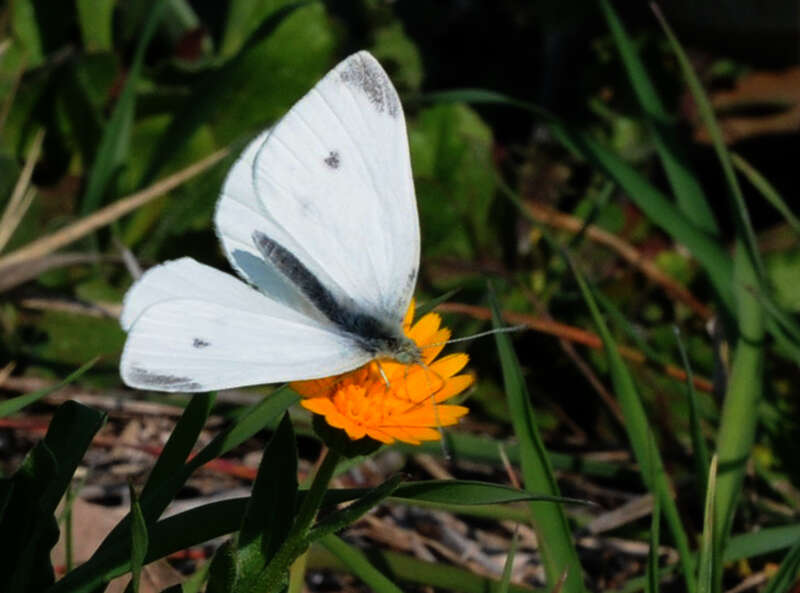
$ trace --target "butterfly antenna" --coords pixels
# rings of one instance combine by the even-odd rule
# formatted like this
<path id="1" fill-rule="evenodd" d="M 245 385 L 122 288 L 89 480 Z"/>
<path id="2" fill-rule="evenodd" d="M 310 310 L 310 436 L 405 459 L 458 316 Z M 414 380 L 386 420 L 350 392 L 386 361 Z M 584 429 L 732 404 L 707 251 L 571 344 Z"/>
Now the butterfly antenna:
<path id="1" fill-rule="evenodd" d="M 487 336 L 502 333 L 510 333 L 527 329 L 528 325 L 520 324 L 520 325 L 497 328 L 467 336 L 452 339 L 442 342 L 428 344 L 422 349 L 433 347 L 468 341 Z"/>

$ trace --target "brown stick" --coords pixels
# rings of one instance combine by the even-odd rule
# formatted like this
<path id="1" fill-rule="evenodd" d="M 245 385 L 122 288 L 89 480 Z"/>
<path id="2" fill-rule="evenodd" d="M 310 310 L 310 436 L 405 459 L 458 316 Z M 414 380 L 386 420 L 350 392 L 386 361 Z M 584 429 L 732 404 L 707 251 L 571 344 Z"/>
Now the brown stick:
<path id="1" fill-rule="evenodd" d="M 666 292 L 689 307 L 699 316 L 705 320 L 710 319 L 713 315 L 713 311 L 672 278 L 659 269 L 651 260 L 645 258 L 634 246 L 615 235 L 604 230 L 594 225 L 587 225 L 585 231 L 588 238 L 595 242 L 608 247 L 638 269 L 653 282 L 664 288 Z M 580 232 L 585 223 L 581 219 L 538 204 L 533 204 L 529 202 L 526 207 L 531 216 L 541 223 L 560 229 L 575 233 Z"/>
<path id="2" fill-rule="evenodd" d="M 575 327 L 541 317 L 519 313 L 504 311 L 502 315 L 503 319 L 512 324 L 526 326 L 530 329 L 582 344 L 594 349 L 603 349 L 602 340 L 597 334 Z M 453 302 L 437 305 L 436 310 L 442 312 L 463 314 L 478 319 L 487 320 L 491 319 L 491 313 L 488 308 Z M 638 350 L 623 346 L 618 346 L 619 354 L 627 359 L 640 364 L 648 361 L 645 354 Z M 665 374 L 680 381 L 686 381 L 687 377 L 684 370 L 674 365 L 669 364 L 662 367 Z M 711 392 L 713 388 L 712 382 L 704 377 L 694 376 L 694 385 L 698 389 L 705 392 Z"/>
<path id="3" fill-rule="evenodd" d="M 116 220 L 173 189 L 211 167 L 229 154 L 230 148 L 223 148 L 176 173 L 155 183 L 147 188 L 119 200 L 57 231 L 50 235 L 34 241 L 0 259 L 0 273 L 13 265 L 43 257 Z"/>

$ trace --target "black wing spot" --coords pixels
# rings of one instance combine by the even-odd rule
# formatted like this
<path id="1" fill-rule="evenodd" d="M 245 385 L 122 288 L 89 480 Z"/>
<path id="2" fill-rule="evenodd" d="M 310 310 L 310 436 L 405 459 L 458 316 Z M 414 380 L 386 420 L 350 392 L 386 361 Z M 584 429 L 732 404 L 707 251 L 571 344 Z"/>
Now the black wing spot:
<path id="1" fill-rule="evenodd" d="M 254 243 L 264 257 L 292 282 L 317 310 L 346 333 L 351 334 L 363 349 L 372 353 L 385 348 L 385 344 L 398 341 L 392 329 L 378 319 L 368 314 L 356 311 L 339 303 L 334 296 L 319 280 L 312 272 L 289 251 L 278 243 L 259 231 L 254 231 L 253 236 Z"/>
<path id="2" fill-rule="evenodd" d="M 338 169 L 341 163 L 340 154 L 336 151 L 330 151 L 329 156 L 324 159 L 324 163 L 331 169 Z"/>
<path id="3" fill-rule="evenodd" d="M 133 366 L 130 371 L 130 378 L 132 383 L 142 384 L 156 388 L 163 387 L 179 388 L 189 391 L 196 390 L 200 390 L 202 386 L 190 378 L 173 375 L 154 373 L 140 367 Z"/>
<path id="4" fill-rule="evenodd" d="M 210 346 L 210 342 L 207 341 L 201 338 L 195 338 L 193 339 L 192 346 L 197 349 L 201 349 Z"/>
<path id="5" fill-rule="evenodd" d="M 377 111 L 381 113 L 385 112 L 392 117 L 396 117 L 400 111 L 399 99 L 393 86 L 384 71 L 376 61 L 364 55 L 357 55 L 348 60 L 340 74 L 341 80 L 355 87 L 364 92 Z"/>

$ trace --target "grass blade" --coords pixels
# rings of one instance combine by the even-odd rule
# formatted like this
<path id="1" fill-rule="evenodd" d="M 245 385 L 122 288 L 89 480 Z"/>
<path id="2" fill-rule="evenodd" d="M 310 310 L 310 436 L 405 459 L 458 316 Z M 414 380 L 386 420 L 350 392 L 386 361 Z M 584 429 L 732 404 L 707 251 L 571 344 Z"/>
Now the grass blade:
<path id="1" fill-rule="evenodd" d="M 149 475 L 142 492 L 142 496 L 149 496 L 152 490 L 157 489 L 177 471 L 182 469 L 196 442 L 214 405 L 215 398 L 214 394 L 199 394 L 193 396 L 174 428 L 169 438 Z"/>
<path id="2" fill-rule="evenodd" d="M 675 325 L 674 330 L 680 354 L 687 377 L 687 392 L 689 411 L 690 430 L 691 434 L 693 458 L 695 465 L 696 480 L 701 492 L 707 491 L 707 474 L 710 463 L 708 450 L 699 420 L 697 397 L 694 387 L 693 374 L 686 350 L 680 335 L 680 329 Z"/>
<path id="3" fill-rule="evenodd" d="M 712 459 L 708 472 L 708 483 L 704 514 L 704 526 L 698 564 L 698 576 L 697 593 L 711 593 L 713 589 L 713 576 L 719 571 L 716 567 L 718 556 L 715 551 L 716 543 L 715 532 L 716 528 L 715 505 L 717 466 L 718 459 L 716 454 Z"/>
<path id="4" fill-rule="evenodd" d="M 716 534 L 718 541 L 717 554 L 722 554 L 734 518 L 748 459 L 751 453 L 758 423 L 758 406 L 761 399 L 764 383 L 764 365 L 765 361 L 763 309 L 751 291 L 744 287 L 751 286 L 757 282 L 756 274 L 746 249 L 741 241 L 737 241 L 735 257 L 736 268 L 737 318 L 739 335 L 737 339 L 717 436 L 717 454 L 719 458 L 719 467 L 716 491 Z"/>
<path id="5" fill-rule="evenodd" d="M 635 47 L 613 7 L 611 0 L 599 0 L 600 7 L 606 19 L 634 92 L 645 115 L 646 121 L 671 188 L 680 210 L 700 228 L 711 235 L 717 235 L 719 231 L 716 221 L 705 194 L 697 178 L 692 172 L 686 157 L 679 149 L 674 126 L 641 60 Z"/>
<path id="6" fill-rule="evenodd" d="M 125 162 L 129 147 L 134 118 L 136 98 L 136 90 L 143 65 L 145 52 L 157 28 L 167 2 L 155 1 L 151 3 L 148 17 L 138 42 L 132 63 L 127 75 L 125 84 L 109 120 L 106 125 L 89 174 L 85 192 L 81 200 L 80 214 L 85 216 L 95 211 L 100 206 L 111 183 Z"/>
<path id="7" fill-rule="evenodd" d="M 129 489 L 131 501 L 131 553 L 130 557 L 131 573 L 131 579 L 130 586 L 132 593 L 138 593 L 144 561 L 147 553 L 148 543 L 148 532 L 144 517 L 138 497 L 132 485 L 129 485 Z"/>
<path id="8" fill-rule="evenodd" d="M 462 593 L 499 593 L 500 581 L 477 575 L 470 571 L 458 567 L 425 561 L 396 552 L 371 549 L 366 552 L 365 556 L 374 566 L 380 566 L 382 571 L 393 581 L 403 581 L 444 590 Z M 348 570 L 347 566 L 326 549 L 314 545 L 311 549 L 309 557 L 309 568 L 339 570 Z M 507 593 L 544 593 L 544 589 L 536 589 L 510 584 Z"/>
<path id="9" fill-rule="evenodd" d="M 775 187 L 756 169 L 747 161 L 743 157 L 736 153 L 731 153 L 731 159 L 734 167 L 748 179 L 752 186 L 758 190 L 761 194 L 784 218 L 789 225 L 798 233 L 800 233 L 800 220 L 794 214 Z"/>
<path id="10" fill-rule="evenodd" d="M 264 451 L 254 486 L 240 528 L 235 556 L 238 567 L 237 588 L 246 591 L 256 582 L 259 574 L 270 562 L 289 534 L 295 515 L 297 500 L 297 452 L 294 432 L 288 414 L 284 414 L 282 421 Z"/>
<path id="11" fill-rule="evenodd" d="M 346 568 L 365 583 L 374 593 L 402 593 L 402 590 L 398 587 L 388 578 L 375 568 L 361 551 L 334 535 L 328 534 L 320 540 L 321 545 L 340 561 Z"/>
<path id="12" fill-rule="evenodd" d="M 49 387 L 27 394 L 22 395 L 0 402 L 0 418 L 10 415 L 17 412 L 43 398 L 50 394 L 55 392 L 79 378 L 96 364 L 100 357 L 96 357 L 83 365 L 60 382 Z"/>
<path id="13" fill-rule="evenodd" d="M 495 336 L 502 367 L 505 389 L 515 434 L 519 440 L 522 471 L 526 488 L 557 497 L 559 492 L 547 455 L 536 425 L 528 391 L 508 335 L 498 332 Z M 530 503 L 531 520 L 540 544 L 542 559 L 549 586 L 554 588 L 566 570 L 567 577 L 563 590 L 567 593 L 580 593 L 585 591 L 581 566 L 573 543 L 571 530 L 562 507 L 543 506 L 539 503 Z M 490 293 L 494 327 L 501 327 L 502 322 L 494 295 Z"/>
<path id="14" fill-rule="evenodd" d="M 641 467 L 642 476 L 649 489 L 658 498 L 666 520 L 679 554 L 687 590 L 691 593 L 695 592 L 694 564 L 689 545 L 688 537 L 681 522 L 677 507 L 672 497 L 672 488 L 666 473 L 659 453 L 653 444 L 654 437 L 643 405 L 632 376 L 624 363 L 588 284 L 567 253 L 561 252 L 572 271 L 604 344 L 613 386 L 625 418 L 625 428 L 635 456 Z"/>
<path id="15" fill-rule="evenodd" d="M 793 590 L 793 586 L 796 585 L 797 574 L 800 569 L 800 540 L 798 540 L 783 560 L 777 572 L 767 584 L 762 593 L 787 593 Z"/>
<path id="16" fill-rule="evenodd" d="M 724 247 L 712 237 L 697 226 L 639 172 L 615 153 L 587 135 L 577 132 L 550 113 L 538 106 L 497 93 L 476 89 L 464 89 L 430 94 L 425 99 L 435 101 L 462 101 L 479 104 L 498 104 L 521 108 L 544 120 L 556 139 L 574 154 L 585 159 L 617 183 L 626 194 L 649 219 L 677 241 L 685 245 L 702 265 L 725 308 L 732 312 L 734 307 L 732 287 L 733 267 L 731 259 Z"/>
<path id="17" fill-rule="evenodd" d="M 661 507 L 659 498 L 655 496 L 653 506 L 651 523 L 648 559 L 646 570 L 646 578 L 645 589 L 646 593 L 658 593 L 660 580 L 659 568 L 660 528 Z"/>
<path id="18" fill-rule="evenodd" d="M 652 7 L 673 52 L 677 60 L 685 81 L 696 103 L 700 117 L 707 129 L 724 174 L 729 189 L 737 219 L 737 231 L 741 239 L 745 241 L 747 246 L 759 279 L 765 279 L 765 274 L 763 264 L 758 249 L 758 243 L 736 174 L 720 128 L 710 101 L 686 54 L 676 36 L 654 2 Z"/>
<path id="19" fill-rule="evenodd" d="M 518 533 L 515 531 L 512 538 L 511 543 L 505 562 L 499 588 L 499 593 L 507 593 L 510 585 L 512 575 L 514 559 L 515 558 L 518 541 Z"/>

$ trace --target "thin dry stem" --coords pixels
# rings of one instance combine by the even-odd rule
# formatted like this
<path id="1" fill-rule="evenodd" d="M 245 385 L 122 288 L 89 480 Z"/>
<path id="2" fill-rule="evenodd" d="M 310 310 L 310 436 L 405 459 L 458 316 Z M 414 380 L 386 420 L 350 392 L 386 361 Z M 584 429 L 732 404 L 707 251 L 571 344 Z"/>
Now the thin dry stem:
<path id="1" fill-rule="evenodd" d="M 0 252 L 6 246 L 33 200 L 35 190 L 30 185 L 34 167 L 40 156 L 44 137 L 44 130 L 40 129 L 36 134 L 27 154 L 25 163 L 13 191 L 0 220 Z"/>
<path id="2" fill-rule="evenodd" d="M 519 313 L 504 311 L 501 315 L 506 322 L 516 324 L 524 324 L 530 329 L 558 337 L 587 346 L 594 349 L 603 349 L 602 341 L 597 334 L 572 326 L 541 317 Z M 488 308 L 459 303 L 442 303 L 435 308 L 441 312 L 464 314 L 477 319 L 487 320 L 491 319 L 491 312 Z M 618 350 L 621 356 L 627 359 L 640 364 L 648 362 L 644 353 L 636 349 L 618 345 Z M 662 370 L 667 375 L 680 381 L 686 381 L 687 377 L 684 370 L 674 365 L 669 364 L 663 366 Z M 694 375 L 694 384 L 697 389 L 706 392 L 711 392 L 713 388 L 712 382 L 706 378 Z"/>
<path id="3" fill-rule="evenodd" d="M 611 249 L 624 259 L 637 268 L 649 279 L 660 286 L 671 296 L 687 305 L 692 311 L 706 321 L 713 316 L 713 311 L 672 278 L 657 267 L 651 260 L 644 257 L 642 253 L 632 245 L 617 236 L 591 224 L 585 227 L 585 232 L 587 238 L 594 242 L 605 246 Z M 585 222 L 578 218 L 538 204 L 528 204 L 528 210 L 532 217 L 543 224 L 574 233 L 580 232 L 585 226 Z"/>
<path id="4" fill-rule="evenodd" d="M 33 242 L 5 256 L 0 259 L 0 273 L 14 265 L 40 258 L 47 255 L 116 220 L 200 174 L 227 156 L 230 152 L 230 148 L 223 148 L 182 170 L 157 182 L 145 189 L 123 198 L 49 235 Z"/>

